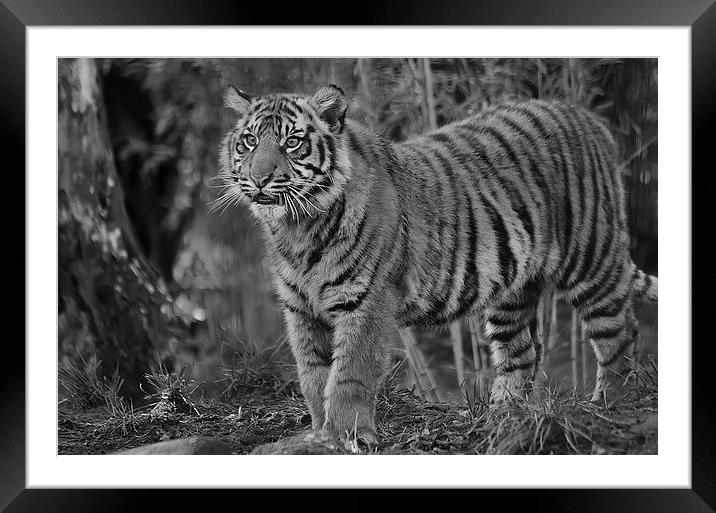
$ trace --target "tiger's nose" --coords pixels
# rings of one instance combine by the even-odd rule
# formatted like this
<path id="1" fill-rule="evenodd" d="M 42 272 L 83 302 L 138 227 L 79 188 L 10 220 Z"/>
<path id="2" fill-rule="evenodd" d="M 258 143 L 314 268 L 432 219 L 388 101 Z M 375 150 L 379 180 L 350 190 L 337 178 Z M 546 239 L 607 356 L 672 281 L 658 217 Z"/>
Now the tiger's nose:
<path id="1" fill-rule="evenodd" d="M 269 173 L 269 174 L 257 177 L 254 181 L 259 188 L 263 187 L 270 182 L 273 177 L 273 173 Z"/>

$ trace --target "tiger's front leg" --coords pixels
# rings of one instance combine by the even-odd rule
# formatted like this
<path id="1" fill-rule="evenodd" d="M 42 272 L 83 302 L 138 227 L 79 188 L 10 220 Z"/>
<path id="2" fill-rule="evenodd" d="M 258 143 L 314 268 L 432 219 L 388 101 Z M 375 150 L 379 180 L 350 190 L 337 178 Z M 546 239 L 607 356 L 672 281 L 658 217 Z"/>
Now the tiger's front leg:
<path id="1" fill-rule="evenodd" d="M 296 362 L 301 389 L 307 404 L 312 421 L 312 428 L 317 431 L 321 429 L 325 421 L 324 402 L 324 392 L 330 371 L 332 356 L 332 347 L 331 343 L 332 333 L 330 326 L 307 313 L 285 309 L 284 314 L 287 325 L 289 342 Z"/>
<path id="2" fill-rule="evenodd" d="M 350 302 L 337 312 L 334 339 L 333 361 L 325 391 L 325 407 L 326 417 L 323 433 L 326 438 L 357 438 L 369 444 L 377 443 L 375 424 L 375 409 L 377 393 L 389 369 L 389 344 L 397 333 L 393 295 L 389 293 L 374 291 L 357 306 Z"/>

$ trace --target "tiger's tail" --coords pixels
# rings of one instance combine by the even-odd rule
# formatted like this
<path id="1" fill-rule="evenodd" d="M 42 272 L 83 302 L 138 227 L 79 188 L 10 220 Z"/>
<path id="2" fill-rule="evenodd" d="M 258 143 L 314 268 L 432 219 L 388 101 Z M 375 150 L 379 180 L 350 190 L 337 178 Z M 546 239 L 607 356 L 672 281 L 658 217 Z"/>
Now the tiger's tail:
<path id="1" fill-rule="evenodd" d="M 658 277 L 646 273 L 637 267 L 636 264 L 632 263 L 633 281 L 633 290 L 634 298 L 654 302 L 658 302 Z"/>

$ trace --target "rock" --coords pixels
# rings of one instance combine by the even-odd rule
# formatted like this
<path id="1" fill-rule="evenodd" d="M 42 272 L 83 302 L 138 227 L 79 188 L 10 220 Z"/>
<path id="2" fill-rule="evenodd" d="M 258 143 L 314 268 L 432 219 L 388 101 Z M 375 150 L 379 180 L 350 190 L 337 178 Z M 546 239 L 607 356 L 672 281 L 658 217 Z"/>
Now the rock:
<path id="1" fill-rule="evenodd" d="M 649 415 L 643 419 L 636 425 L 632 429 L 633 432 L 639 433 L 643 434 L 656 433 L 658 429 L 658 414 Z"/>
<path id="2" fill-rule="evenodd" d="M 323 441 L 313 433 L 315 432 L 309 431 L 271 443 L 259 446 L 254 449 L 251 454 L 269 455 L 274 454 L 312 455 L 335 454 L 349 454 L 351 453 L 336 441 Z"/>
<path id="3" fill-rule="evenodd" d="M 165 441 L 113 453 L 120 455 L 188 455 L 233 454 L 228 446 L 219 439 L 207 437 L 193 437 L 189 438 L 177 439 Z"/>

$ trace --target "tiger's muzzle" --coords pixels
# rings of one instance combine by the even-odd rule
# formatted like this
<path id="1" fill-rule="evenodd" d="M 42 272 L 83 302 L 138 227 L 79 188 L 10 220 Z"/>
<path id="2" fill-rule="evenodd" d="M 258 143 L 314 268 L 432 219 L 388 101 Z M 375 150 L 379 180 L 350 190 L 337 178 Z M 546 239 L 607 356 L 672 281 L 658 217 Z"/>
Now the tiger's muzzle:
<path id="1" fill-rule="evenodd" d="M 280 204 L 280 197 L 277 195 L 273 195 L 267 194 L 261 191 L 259 191 L 251 197 L 251 202 L 266 205 Z"/>

